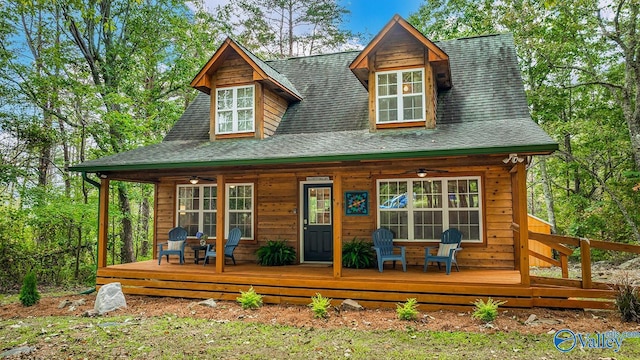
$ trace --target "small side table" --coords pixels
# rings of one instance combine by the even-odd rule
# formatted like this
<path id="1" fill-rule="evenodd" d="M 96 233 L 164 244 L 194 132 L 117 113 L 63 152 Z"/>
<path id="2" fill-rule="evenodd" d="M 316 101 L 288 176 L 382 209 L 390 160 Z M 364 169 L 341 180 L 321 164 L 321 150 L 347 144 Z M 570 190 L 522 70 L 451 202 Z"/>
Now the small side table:
<path id="1" fill-rule="evenodd" d="M 194 263 L 197 264 L 199 263 L 199 260 L 204 260 L 205 254 L 207 248 L 207 244 L 203 246 L 198 244 L 196 245 L 190 245 L 191 248 L 194 252 Z M 200 251 L 202 251 L 202 257 L 200 257 Z"/>

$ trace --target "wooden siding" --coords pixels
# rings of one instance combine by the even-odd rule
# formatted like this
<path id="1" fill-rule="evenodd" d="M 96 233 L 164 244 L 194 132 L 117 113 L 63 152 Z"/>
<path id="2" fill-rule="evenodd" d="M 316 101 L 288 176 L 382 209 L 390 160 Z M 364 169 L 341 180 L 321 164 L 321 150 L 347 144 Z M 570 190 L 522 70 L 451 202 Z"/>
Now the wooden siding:
<path id="1" fill-rule="evenodd" d="M 225 60 L 216 71 L 216 86 L 220 87 L 223 86 L 233 86 L 253 83 L 253 68 L 238 54 L 234 51 L 230 51 Z"/>
<path id="2" fill-rule="evenodd" d="M 264 137 L 268 137 L 273 135 L 277 129 L 288 106 L 288 102 L 273 92 L 265 88 L 264 89 L 263 101 L 264 117 L 264 121 L 263 125 Z"/>
<path id="3" fill-rule="evenodd" d="M 407 174 L 405 169 L 420 167 L 421 162 L 402 162 L 391 166 L 387 163 L 381 164 L 363 164 L 352 166 L 331 167 L 324 169 L 306 169 L 302 167 L 294 170 L 281 169 L 262 172 L 257 175 L 229 174 L 224 178 L 228 183 L 239 182 L 250 182 L 255 184 L 255 195 L 256 203 L 254 209 L 255 241 L 242 240 L 235 252 L 236 259 L 243 261 L 255 261 L 255 250 L 269 240 L 284 239 L 299 252 L 300 244 L 300 214 L 302 207 L 299 197 L 299 183 L 308 177 L 325 176 L 332 178 L 334 173 L 339 172 L 341 176 L 342 193 L 334 196 L 344 196 L 344 191 L 368 191 L 371 198 L 368 216 L 342 216 L 342 233 L 343 242 L 349 242 L 356 238 L 371 241 L 371 233 L 377 228 L 376 193 L 376 179 L 401 178 L 413 177 L 413 174 Z M 484 240 L 482 244 L 474 243 L 463 243 L 463 249 L 458 256 L 459 266 L 469 268 L 514 269 L 514 236 L 510 226 L 513 221 L 513 216 L 510 175 L 507 166 L 497 165 L 477 165 L 461 167 L 441 167 L 449 172 L 441 175 L 452 177 L 474 175 L 481 176 L 483 188 L 484 218 Z M 188 175 L 178 181 L 174 178 L 167 178 L 158 185 L 156 238 L 160 241 L 166 241 L 168 231 L 176 224 L 176 184 L 180 183 L 187 184 Z M 435 243 L 399 241 L 398 244 L 406 246 L 408 265 L 423 265 L 424 247 Z M 186 255 L 187 261 L 193 261 L 193 251 L 188 249 Z M 215 174 L 198 174 L 205 177 L 214 177 Z M 189 239 L 189 244 L 195 244 L 196 239 Z"/>
<path id="4" fill-rule="evenodd" d="M 530 215 L 529 218 L 529 223 L 528 230 L 539 233 L 547 234 L 551 234 L 551 225 L 535 217 Z M 552 258 L 552 252 L 551 247 L 534 240 L 529 240 L 529 249 L 547 257 Z M 551 265 L 547 262 L 532 256 L 529 257 L 530 266 L 545 267 L 551 267 Z"/>
<path id="5" fill-rule="evenodd" d="M 386 37 L 382 40 L 376 49 L 374 55 L 374 68 L 378 71 L 388 69 L 392 69 L 410 67 L 423 67 L 427 61 L 425 55 L 427 50 L 422 43 L 421 43 L 405 30 L 399 26 L 390 31 Z"/>

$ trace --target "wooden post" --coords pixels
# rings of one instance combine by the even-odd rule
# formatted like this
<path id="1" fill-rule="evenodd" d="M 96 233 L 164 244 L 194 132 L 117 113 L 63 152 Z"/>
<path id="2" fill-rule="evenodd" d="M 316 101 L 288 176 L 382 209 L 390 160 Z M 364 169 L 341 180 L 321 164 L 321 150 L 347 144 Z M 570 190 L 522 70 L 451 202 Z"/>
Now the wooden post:
<path id="1" fill-rule="evenodd" d="M 99 199 L 99 219 L 98 232 L 97 267 L 102 268 L 107 266 L 107 253 L 108 231 L 109 191 L 109 179 L 101 179 Z"/>
<path id="2" fill-rule="evenodd" d="M 225 196 L 226 192 L 224 175 L 217 175 L 216 180 L 217 186 L 217 190 L 216 235 L 216 272 L 221 274 L 224 270 L 225 257 L 224 255 L 225 233 L 225 213 L 226 205 Z"/>
<path id="3" fill-rule="evenodd" d="M 582 271 L 582 289 L 592 289 L 591 268 L 591 256 L 590 243 L 588 239 L 581 238 L 580 241 L 581 265 Z"/>
<path id="4" fill-rule="evenodd" d="M 530 286 L 528 231 L 527 191 L 526 190 L 526 166 L 525 162 L 520 162 L 516 164 L 516 187 L 513 195 L 515 200 L 517 197 L 517 221 L 520 231 L 519 233 L 517 246 L 519 250 L 517 253 L 520 273 L 521 277 L 521 284 L 524 286 Z"/>
<path id="5" fill-rule="evenodd" d="M 341 278 L 342 262 L 342 228 L 343 214 L 344 210 L 342 205 L 343 203 L 342 176 L 341 174 L 335 174 L 333 178 L 333 272 L 334 278 Z"/>
<path id="6" fill-rule="evenodd" d="M 562 277 L 566 279 L 567 278 L 569 277 L 568 270 L 568 257 L 564 254 L 561 253 L 560 256 L 561 269 L 562 273 Z"/>

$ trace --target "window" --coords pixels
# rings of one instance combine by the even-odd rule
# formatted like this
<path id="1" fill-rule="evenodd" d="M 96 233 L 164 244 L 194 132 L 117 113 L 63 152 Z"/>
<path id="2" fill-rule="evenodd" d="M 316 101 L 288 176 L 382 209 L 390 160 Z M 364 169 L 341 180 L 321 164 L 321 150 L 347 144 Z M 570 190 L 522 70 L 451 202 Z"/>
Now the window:
<path id="1" fill-rule="evenodd" d="M 178 185 L 177 192 L 178 192 L 177 201 L 178 206 L 177 211 L 178 215 L 177 217 L 178 221 L 177 225 L 186 229 L 189 236 L 195 236 L 199 230 L 206 234 L 211 238 L 215 238 L 216 232 L 217 189 L 217 185 Z"/>
<path id="2" fill-rule="evenodd" d="M 222 88 L 216 89 L 216 134 L 225 134 L 249 132 L 255 131 L 254 126 L 254 85 L 249 86 Z"/>
<path id="3" fill-rule="evenodd" d="M 480 182 L 480 177 L 464 177 L 460 178 L 408 179 L 377 180 L 378 216 L 378 225 L 392 231 L 398 240 L 435 241 L 440 240 L 440 233 L 449 228 L 455 228 L 463 232 L 463 242 L 482 242 L 482 216 Z"/>
<path id="4" fill-rule="evenodd" d="M 376 78 L 377 89 L 376 93 L 377 99 L 377 123 L 380 124 L 400 122 L 421 121 L 425 120 L 425 101 L 423 81 L 423 69 L 411 69 L 413 70 L 378 72 Z"/>
<path id="5" fill-rule="evenodd" d="M 232 229 L 237 227 L 241 230 L 243 239 L 253 239 L 253 211 L 254 207 L 253 194 L 253 184 L 227 184 L 227 234 Z"/>

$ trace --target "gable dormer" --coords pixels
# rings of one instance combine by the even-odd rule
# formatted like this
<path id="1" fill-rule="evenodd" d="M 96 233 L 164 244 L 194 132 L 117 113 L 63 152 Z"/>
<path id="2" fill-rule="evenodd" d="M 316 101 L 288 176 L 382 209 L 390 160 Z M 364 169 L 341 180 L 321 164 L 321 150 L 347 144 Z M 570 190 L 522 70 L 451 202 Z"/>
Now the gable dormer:
<path id="1" fill-rule="evenodd" d="M 302 100 L 301 96 L 290 81 L 242 46 L 228 37 L 192 81 L 191 86 L 206 94 L 210 95 L 210 128 L 209 137 L 211 141 L 218 139 L 244 137 L 257 138 L 261 139 L 273 135 L 290 103 Z"/>
<path id="2" fill-rule="evenodd" d="M 352 71 L 369 92 L 369 121 L 371 130 L 388 128 L 411 127 L 435 128 L 436 122 L 437 96 L 439 89 L 447 89 L 451 87 L 451 80 L 448 55 L 400 16 L 396 14 L 389 23 L 372 40 L 350 65 Z"/>

